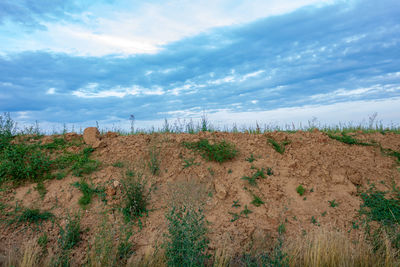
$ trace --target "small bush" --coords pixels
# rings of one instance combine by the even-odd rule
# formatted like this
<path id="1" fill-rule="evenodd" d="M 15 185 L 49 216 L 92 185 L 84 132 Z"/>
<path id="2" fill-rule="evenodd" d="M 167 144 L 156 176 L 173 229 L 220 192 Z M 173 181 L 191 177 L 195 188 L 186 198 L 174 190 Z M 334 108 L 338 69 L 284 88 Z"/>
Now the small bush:
<path id="1" fill-rule="evenodd" d="M 147 208 L 149 193 L 145 193 L 145 183 L 142 177 L 142 174 L 132 171 L 131 172 L 132 176 L 127 176 L 122 182 L 122 194 L 123 192 L 125 202 L 122 211 L 126 221 L 131 221 L 143 216 L 147 212 Z"/>
<path id="2" fill-rule="evenodd" d="M 168 240 L 165 244 L 167 262 L 168 266 L 204 266 L 207 259 L 206 250 L 209 242 L 206 236 L 207 231 L 205 218 L 201 209 L 195 210 L 184 207 L 172 207 L 170 211 L 166 216 L 168 223 L 168 234 L 167 236 Z"/>
<path id="3" fill-rule="evenodd" d="M 215 161 L 221 163 L 233 159 L 237 155 L 238 151 L 235 147 L 235 145 L 231 143 L 224 141 L 218 142 L 214 144 L 210 144 L 207 139 L 202 139 L 197 142 L 183 142 L 184 146 L 192 150 L 200 152 L 203 157 L 204 158 L 210 161 Z"/>

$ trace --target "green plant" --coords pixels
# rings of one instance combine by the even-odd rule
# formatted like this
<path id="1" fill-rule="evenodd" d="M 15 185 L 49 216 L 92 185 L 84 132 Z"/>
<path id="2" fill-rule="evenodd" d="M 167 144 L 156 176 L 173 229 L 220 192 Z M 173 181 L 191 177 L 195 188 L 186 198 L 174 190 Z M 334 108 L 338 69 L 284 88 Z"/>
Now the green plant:
<path id="1" fill-rule="evenodd" d="M 39 246 L 43 248 L 41 249 L 45 249 L 47 245 L 48 241 L 48 238 L 47 233 L 43 233 L 38 239 L 37 241 Z"/>
<path id="2" fill-rule="evenodd" d="M 120 161 L 116 161 L 116 162 L 112 164 L 113 167 L 122 168 L 124 167 L 124 163 Z"/>
<path id="3" fill-rule="evenodd" d="M 278 153 L 283 154 L 285 150 L 285 146 L 291 143 L 291 142 L 287 140 L 282 142 L 279 144 L 278 142 L 271 138 L 266 139 L 268 140 L 268 141 Z"/>
<path id="4" fill-rule="evenodd" d="M 337 207 L 339 204 L 334 200 L 330 201 L 328 201 L 330 205 L 330 207 Z"/>
<path id="5" fill-rule="evenodd" d="M 228 169 L 228 174 L 231 174 L 233 172 L 232 169 Z"/>
<path id="6" fill-rule="evenodd" d="M 284 223 L 281 223 L 278 227 L 278 234 L 280 234 L 280 235 L 285 233 L 286 231 L 286 227 Z"/>
<path id="7" fill-rule="evenodd" d="M 301 185 L 300 185 L 296 188 L 296 192 L 301 196 L 303 196 L 305 192 L 305 190 L 303 186 Z"/>
<path id="8" fill-rule="evenodd" d="M 341 136 L 335 135 L 328 133 L 328 136 L 332 139 L 339 141 L 346 144 L 353 145 L 357 145 L 370 146 L 373 144 L 361 142 L 357 140 L 351 136 L 347 135 L 346 135 L 343 131 Z"/>
<path id="9" fill-rule="evenodd" d="M 94 188 L 90 186 L 89 185 L 86 181 L 82 180 L 80 182 L 76 182 L 72 184 L 72 185 L 80 190 L 83 194 L 84 195 L 80 198 L 78 203 L 80 204 L 82 208 L 86 208 L 87 205 L 90 204 L 94 194 L 100 195 L 99 196 L 103 199 L 105 199 L 105 189 L 101 187 L 98 187 Z"/>
<path id="10" fill-rule="evenodd" d="M 214 170 L 210 167 L 207 168 L 207 169 L 211 176 L 214 176 L 215 174 Z"/>
<path id="11" fill-rule="evenodd" d="M 201 163 L 194 162 L 195 160 L 194 158 L 190 158 L 188 159 L 183 159 L 184 163 L 183 167 L 184 169 L 194 165 L 197 166 L 201 165 L 199 164 Z"/>
<path id="12" fill-rule="evenodd" d="M 233 203 L 232 207 L 238 207 L 242 206 L 239 204 L 239 200 L 235 200 L 237 201 L 233 201 Z"/>
<path id="13" fill-rule="evenodd" d="M 36 187 L 35 188 L 38 192 L 42 200 L 43 199 L 44 199 L 45 194 L 46 196 L 47 190 L 44 185 L 43 182 L 38 182 Z"/>
<path id="14" fill-rule="evenodd" d="M 311 218 L 311 223 L 315 225 L 320 226 L 320 225 L 317 220 L 313 215 Z"/>
<path id="15" fill-rule="evenodd" d="M 72 217 L 68 214 L 66 221 L 66 223 L 65 228 L 59 226 L 59 235 L 58 244 L 60 248 L 60 249 L 64 251 L 69 250 L 76 246 L 80 241 L 81 240 L 81 236 L 80 215 L 76 214 Z"/>
<path id="16" fill-rule="evenodd" d="M 122 188 L 123 198 L 125 201 L 122 211 L 126 221 L 135 220 L 147 213 L 147 209 L 148 199 L 150 192 L 146 193 L 145 190 L 145 182 L 142 176 L 142 174 L 134 171 L 132 171 L 132 176 L 127 176 L 122 182 Z"/>
<path id="17" fill-rule="evenodd" d="M 266 178 L 265 175 L 265 169 L 263 168 L 259 169 L 253 166 L 252 165 L 252 169 L 256 169 L 256 171 L 251 177 L 247 176 L 244 176 L 240 179 L 246 180 L 250 183 L 249 184 L 254 186 L 258 184 L 257 183 L 256 180 L 260 178 Z M 272 169 L 268 168 L 267 171 L 267 175 L 272 175 Z"/>
<path id="18" fill-rule="evenodd" d="M 182 206 L 180 207 L 172 207 L 168 214 L 166 216 L 168 223 L 168 229 L 167 240 L 165 244 L 165 253 L 168 266 L 204 266 L 208 257 L 206 250 L 209 242 L 206 236 L 207 231 L 205 218 L 201 209 L 196 210 Z"/>
<path id="19" fill-rule="evenodd" d="M 252 154 L 251 152 L 250 157 L 246 158 L 245 160 L 251 163 L 255 160 L 256 160 L 254 157 L 253 152 Z"/>
<path id="20" fill-rule="evenodd" d="M 38 209 L 33 209 L 25 208 L 27 209 L 23 209 L 21 213 L 15 216 L 15 218 L 10 221 L 10 225 L 12 223 L 18 223 L 18 224 L 26 222 L 29 223 L 33 223 L 37 224 L 42 222 L 44 221 L 51 220 L 55 217 L 54 216 L 51 212 L 46 211 L 42 212 Z M 18 212 L 19 208 L 16 208 L 16 212 Z"/>
<path id="21" fill-rule="evenodd" d="M 265 203 L 260 199 L 261 198 L 253 194 L 253 199 L 251 203 L 252 204 L 257 207 L 258 207 L 263 204 Z"/>
<path id="22" fill-rule="evenodd" d="M 89 174 L 96 170 L 100 166 L 100 162 L 93 160 L 89 158 L 94 149 L 89 147 L 90 148 L 86 148 L 76 157 L 74 157 L 75 161 L 75 163 L 71 166 L 72 172 L 75 176 L 80 177 L 84 174 Z"/>
<path id="23" fill-rule="evenodd" d="M 202 157 L 210 161 L 215 161 L 221 163 L 233 159 L 237 155 L 238 151 L 235 147 L 235 145 L 224 140 L 220 142 L 217 142 L 211 145 L 207 139 L 202 139 L 197 142 L 184 142 L 183 145 L 187 148 L 201 153 Z"/>
<path id="24" fill-rule="evenodd" d="M 240 214 L 244 214 L 246 218 L 249 216 L 247 215 L 252 213 L 252 211 L 248 209 L 247 205 L 245 205 L 245 207 L 243 211 L 242 210 Z"/>
<path id="25" fill-rule="evenodd" d="M 154 175 L 158 175 L 160 172 L 160 168 L 159 153 L 160 153 L 158 149 L 154 146 L 152 146 L 152 147 L 149 151 L 149 160 L 148 165 L 150 172 Z"/>

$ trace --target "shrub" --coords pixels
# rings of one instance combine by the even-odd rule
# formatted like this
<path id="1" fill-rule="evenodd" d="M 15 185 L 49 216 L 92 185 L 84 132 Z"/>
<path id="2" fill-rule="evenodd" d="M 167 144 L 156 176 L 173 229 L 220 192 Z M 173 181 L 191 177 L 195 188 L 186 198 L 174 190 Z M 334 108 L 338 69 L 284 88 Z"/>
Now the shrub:
<path id="1" fill-rule="evenodd" d="M 168 240 L 165 244 L 167 261 L 168 259 L 168 266 L 204 266 L 205 262 L 208 257 L 206 253 L 208 242 L 206 235 L 207 230 L 205 218 L 201 209 L 196 210 L 187 208 L 183 206 L 181 207 L 172 207 L 166 217 L 168 221 Z"/>
<path id="2" fill-rule="evenodd" d="M 128 175 L 122 182 L 122 189 L 125 201 L 124 207 L 122 208 L 122 212 L 124 216 L 126 221 L 130 221 L 138 218 L 143 216 L 147 212 L 147 208 L 149 193 L 145 193 L 145 183 L 142 177 L 142 174 L 133 171 L 129 171 L 131 175 Z"/>
<path id="3" fill-rule="evenodd" d="M 235 145 L 224 140 L 220 142 L 214 144 L 210 144 L 207 139 L 202 139 L 197 142 L 183 142 L 184 146 L 192 150 L 197 151 L 201 153 L 202 157 L 210 161 L 215 161 L 221 163 L 233 159 L 237 155 L 238 151 L 235 147 Z"/>

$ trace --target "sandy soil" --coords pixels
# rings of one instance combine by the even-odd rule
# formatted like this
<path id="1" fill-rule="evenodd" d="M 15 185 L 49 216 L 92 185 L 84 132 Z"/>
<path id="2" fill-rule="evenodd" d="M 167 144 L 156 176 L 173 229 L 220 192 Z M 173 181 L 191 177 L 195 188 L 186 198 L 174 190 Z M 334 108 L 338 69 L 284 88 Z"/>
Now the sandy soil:
<path id="1" fill-rule="evenodd" d="M 278 132 L 262 134 L 228 133 L 223 132 L 191 134 L 142 134 L 130 136 L 120 136 L 110 133 L 101 137 L 101 143 L 91 157 L 102 162 L 101 168 L 86 178 L 94 184 L 106 186 L 107 200 L 106 204 L 96 196 L 86 210 L 81 210 L 81 224 L 84 231 L 83 240 L 73 252 L 74 263 L 84 262 L 88 242 L 94 234 L 105 213 L 114 225 L 122 222 L 118 206 L 121 201 L 121 181 L 127 168 L 142 170 L 148 182 L 147 187 L 151 189 L 148 217 L 142 218 L 143 228 L 132 226 L 134 233 L 130 240 L 135 244 L 136 258 L 149 253 L 163 240 L 166 227 L 165 215 L 173 199 L 187 197 L 189 201 L 203 200 L 205 213 L 208 223 L 211 252 L 219 248 L 229 249 L 232 253 L 270 246 L 280 224 L 285 223 L 287 236 L 301 235 L 321 225 L 346 231 L 351 229 L 353 221 L 357 219 L 360 203 L 357 188 L 367 188 L 369 183 L 375 183 L 382 190 L 394 182 L 399 185 L 400 175 L 395 158 L 383 155 L 378 147 L 349 145 L 331 139 L 324 133 L 318 131 L 310 132 L 299 131 L 295 133 Z M 61 180 L 49 180 L 44 183 L 48 192 L 42 200 L 34 188 L 37 184 L 28 184 L 6 192 L 0 192 L 2 202 L 15 206 L 16 200 L 26 207 L 49 210 L 58 218 L 66 218 L 67 213 L 74 213 L 80 209 L 78 201 L 82 193 L 70 184 L 81 179 L 70 175 Z M 4 250 L 18 246 L 27 240 L 39 235 L 44 231 L 48 232 L 50 254 L 57 246 L 58 226 L 47 221 L 38 232 L 31 227 L 21 226 L 16 228 L 0 225 L 0 247 Z M 210 162 L 182 145 L 184 141 L 197 141 L 204 137 L 211 141 L 224 140 L 234 143 L 240 152 L 233 160 L 223 163 Z M 379 133 L 369 134 L 353 133 L 358 140 L 378 142 L 384 148 L 400 151 L 400 135 L 389 133 L 383 135 Z M 241 177 L 253 175 L 255 168 L 272 168 L 274 174 L 257 180 L 257 186 L 252 186 Z M 149 151 L 152 147 L 159 151 L 160 175 L 151 175 L 148 169 Z M 279 141 L 290 141 L 282 155 L 267 142 L 268 137 Z M 239 213 L 246 206 L 253 212 L 246 217 L 233 221 L 231 213 Z M 265 203 L 257 207 L 251 204 L 253 194 L 259 196 Z M 184 159 L 191 159 L 198 163 L 184 169 Z M 295 190 L 300 184 L 307 190 L 302 197 Z M 117 162 L 124 162 L 124 168 L 111 166 Z M 333 209 L 328 201 L 337 201 L 338 206 Z M 252 163 L 247 161 L 252 153 L 255 159 Z M 240 207 L 233 207 L 234 200 L 239 202 Z M 66 219 L 60 219 L 59 224 L 64 225 Z M 313 215 L 317 223 L 310 223 Z M 80 148 L 69 148 L 76 151 Z"/>

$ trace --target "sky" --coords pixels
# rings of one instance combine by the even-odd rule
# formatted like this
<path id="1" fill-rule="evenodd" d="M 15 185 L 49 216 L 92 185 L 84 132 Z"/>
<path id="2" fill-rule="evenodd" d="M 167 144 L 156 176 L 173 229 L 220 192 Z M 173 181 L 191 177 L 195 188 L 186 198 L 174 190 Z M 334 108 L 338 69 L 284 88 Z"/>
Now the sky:
<path id="1" fill-rule="evenodd" d="M 318 120 L 321 124 L 364 123 L 377 112 L 377 119 L 388 125 L 400 125 L 400 1 L 396 0 L 193 0 L 146 1 L 110 0 L 89 1 L 82 0 L 1 0 L 0 5 L 0 113 L 10 112 L 12 118 L 24 126 L 38 121 L 45 128 L 58 127 L 64 124 L 80 127 L 94 126 L 96 122 L 103 127 L 128 127 L 130 115 L 134 115 L 137 127 L 157 126 L 165 120 L 195 121 L 205 114 L 212 123 L 222 126 L 235 124 L 244 125 L 280 125 L 305 123 Z"/>

